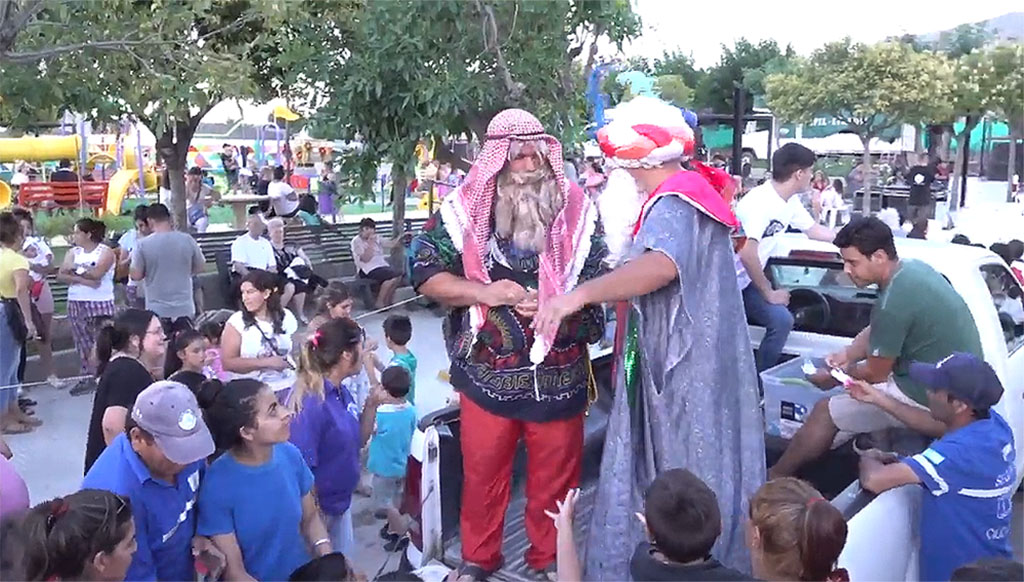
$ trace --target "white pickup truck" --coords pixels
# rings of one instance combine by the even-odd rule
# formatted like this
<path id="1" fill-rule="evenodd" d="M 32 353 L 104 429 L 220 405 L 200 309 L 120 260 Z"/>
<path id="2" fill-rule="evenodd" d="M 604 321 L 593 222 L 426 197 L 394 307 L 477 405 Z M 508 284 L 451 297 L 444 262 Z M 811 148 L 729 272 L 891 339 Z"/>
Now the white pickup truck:
<path id="1" fill-rule="evenodd" d="M 1024 435 L 1024 294 L 1006 264 L 996 255 L 982 248 L 897 238 L 899 257 L 926 261 L 942 274 L 967 303 L 979 330 L 985 357 L 1002 381 L 1006 392 L 996 408 L 1014 430 L 1018 485 L 1024 473 L 1024 454 L 1019 451 Z M 848 569 L 852 580 L 918 580 L 918 535 L 921 488 L 908 485 L 876 496 L 862 490 L 857 480 L 857 456 L 849 443 L 808 466 L 801 476 L 815 484 L 847 517 L 850 532 L 839 565 Z M 765 272 L 777 287 L 789 289 L 796 326 L 784 350 L 788 357 L 820 358 L 845 346 L 867 324 L 877 290 L 856 288 L 844 273 L 842 261 L 835 246 L 810 240 L 801 235 L 781 235 L 776 256 L 770 260 Z M 446 408 L 423 418 L 414 440 L 408 473 L 407 509 L 418 518 L 421 530 L 407 550 L 404 566 L 415 568 L 437 558 L 453 568 L 459 561 L 458 519 L 462 477 L 457 408 Z M 609 353 L 594 353 L 594 366 L 599 386 L 599 398 L 586 417 L 582 498 L 577 507 L 577 539 L 584 537 L 598 477 L 607 416 L 612 397 Z M 513 495 L 505 524 L 505 566 L 492 579 L 526 580 L 522 555 L 527 546 L 523 525 L 522 449 L 513 476 Z M 769 460 L 782 453 L 786 440 L 765 435 Z M 758 345 L 764 329 L 750 327 L 752 346 Z M 903 445 L 924 447 L 921 436 Z M 766 383 L 765 401 L 772 401 L 771 387 Z"/>

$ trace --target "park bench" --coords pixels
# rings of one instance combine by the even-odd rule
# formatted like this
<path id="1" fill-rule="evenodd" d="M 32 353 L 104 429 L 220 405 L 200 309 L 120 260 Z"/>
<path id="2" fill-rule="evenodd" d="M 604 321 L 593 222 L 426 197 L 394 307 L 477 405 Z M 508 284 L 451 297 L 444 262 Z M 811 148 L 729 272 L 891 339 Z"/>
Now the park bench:
<path id="1" fill-rule="evenodd" d="M 288 226 L 285 230 L 285 240 L 287 244 L 301 247 L 312 263 L 314 272 L 330 281 L 344 281 L 353 295 L 361 300 L 367 309 L 372 309 L 375 300 L 372 281 L 358 278 L 351 253 L 351 240 L 359 233 L 358 223 L 344 223 L 313 226 Z M 195 234 L 206 261 L 216 266 L 219 288 L 226 298 L 230 296 L 230 248 L 233 241 L 245 232 L 241 230 Z M 406 231 L 415 233 L 422 229 L 426 219 L 406 219 Z M 382 237 L 391 236 L 391 222 L 377 222 L 377 230 Z"/>
<path id="2" fill-rule="evenodd" d="M 26 182 L 19 187 L 18 198 L 19 205 L 26 208 L 37 209 L 72 208 L 84 206 L 94 209 L 102 208 L 105 204 L 108 183 L 104 182 L 82 181 L 84 182 Z"/>
<path id="3" fill-rule="evenodd" d="M 373 283 L 369 280 L 357 278 L 350 245 L 352 238 L 358 234 L 358 222 L 315 226 L 286 226 L 285 239 L 289 244 L 299 246 L 307 253 L 317 274 L 329 280 L 339 280 L 345 282 L 354 296 L 360 299 L 368 310 L 374 306 Z M 217 288 L 224 298 L 230 297 L 230 248 L 233 241 L 245 232 L 239 230 L 194 234 L 207 263 L 216 269 Z M 67 299 L 67 285 L 50 276 L 48 280 L 56 303 L 64 303 Z M 406 230 L 414 233 L 422 229 L 426 219 L 406 219 Z M 386 237 L 391 235 L 390 222 L 378 222 L 377 227 L 379 235 Z"/>
<path id="4" fill-rule="evenodd" d="M 872 189 L 870 202 L 872 212 L 879 212 L 885 208 L 894 208 L 904 217 L 908 215 L 910 186 L 900 185 L 886 185 L 881 187 L 877 186 Z M 935 202 L 943 202 L 947 200 L 947 193 L 944 188 L 933 186 L 931 193 Z M 851 201 L 856 209 L 862 208 L 864 193 L 862 188 L 853 193 Z"/>

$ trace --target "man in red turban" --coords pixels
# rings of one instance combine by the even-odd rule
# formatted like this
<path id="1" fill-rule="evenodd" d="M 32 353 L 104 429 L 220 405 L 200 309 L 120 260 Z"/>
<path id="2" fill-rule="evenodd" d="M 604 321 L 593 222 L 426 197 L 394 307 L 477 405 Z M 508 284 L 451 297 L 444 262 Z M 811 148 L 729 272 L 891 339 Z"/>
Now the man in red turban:
<path id="1" fill-rule="evenodd" d="M 644 492 L 660 471 L 684 467 L 700 477 L 716 494 L 721 504 L 722 530 L 712 554 L 726 566 L 749 573 L 750 565 L 742 524 L 746 502 L 765 479 L 763 427 L 754 362 L 740 293 L 736 284 L 732 236 L 739 225 L 727 202 L 733 183 L 730 176 L 692 161 L 686 171 L 682 165 L 693 148 L 693 135 L 679 109 L 653 98 L 637 98 L 615 109 L 613 121 L 597 134 L 608 164 L 615 167 L 598 202 L 616 269 L 546 303 L 534 321 L 538 333 L 547 333 L 584 306 L 613 301 L 629 301 L 619 312 L 614 405 L 608 427 L 596 499 L 587 539 L 585 580 L 626 580 L 632 552 L 647 537 L 634 512 L 642 512 Z"/>

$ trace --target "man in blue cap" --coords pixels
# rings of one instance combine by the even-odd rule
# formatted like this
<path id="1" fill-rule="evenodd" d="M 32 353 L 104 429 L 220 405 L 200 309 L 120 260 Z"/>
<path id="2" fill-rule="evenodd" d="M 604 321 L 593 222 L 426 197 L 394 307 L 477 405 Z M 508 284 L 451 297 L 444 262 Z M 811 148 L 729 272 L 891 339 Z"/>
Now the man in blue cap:
<path id="1" fill-rule="evenodd" d="M 1005 420 L 992 407 L 1002 398 L 1003 388 L 992 367 L 973 354 L 957 352 L 935 364 L 914 362 L 909 369 L 910 377 L 926 387 L 930 414 L 948 427 L 945 434 L 922 452 L 911 457 L 899 458 L 868 454 L 861 457 L 860 480 L 862 487 L 876 493 L 907 484 L 921 484 L 931 495 L 923 495 L 920 559 L 920 581 L 949 580 L 955 568 L 985 557 L 1013 557 L 1010 540 L 1012 505 L 1011 499 L 1016 483 L 1014 437 Z M 870 389 L 864 382 L 854 381 L 847 388 L 852 392 Z"/>
<path id="2" fill-rule="evenodd" d="M 214 443 L 193 392 L 185 385 L 172 381 L 157 381 L 139 393 L 125 426 L 125 432 L 117 436 L 98 458 L 84 478 L 82 487 L 107 490 L 130 498 L 138 546 L 128 570 L 126 579 L 136 581 L 167 580 L 193 580 L 196 576 L 194 556 L 201 558 L 207 568 L 222 558 L 207 537 L 195 536 L 195 507 L 201 476 L 205 470 L 206 458 L 214 452 Z"/>

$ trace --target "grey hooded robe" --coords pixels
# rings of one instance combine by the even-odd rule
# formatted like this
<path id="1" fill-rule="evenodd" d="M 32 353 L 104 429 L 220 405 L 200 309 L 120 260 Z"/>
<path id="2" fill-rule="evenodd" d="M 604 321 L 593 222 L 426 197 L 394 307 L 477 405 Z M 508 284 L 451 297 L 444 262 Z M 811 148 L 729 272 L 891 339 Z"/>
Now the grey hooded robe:
<path id="1" fill-rule="evenodd" d="M 722 534 L 711 553 L 725 565 L 747 573 L 751 568 L 743 527 L 748 501 L 765 479 L 765 449 L 756 373 L 741 295 L 738 289 L 729 229 L 699 211 L 677 196 L 666 196 L 655 202 L 634 241 L 633 256 L 649 250 L 664 253 L 676 263 L 678 279 L 661 289 L 631 301 L 631 315 L 638 323 L 639 379 L 632 408 L 629 404 L 621 355 L 617 363 L 615 400 L 609 422 L 596 500 L 585 551 L 585 580 L 629 580 L 629 560 L 637 544 L 646 538 L 635 512 L 643 512 L 643 498 L 647 487 L 660 471 L 684 467 L 703 479 L 717 495 L 723 522 Z"/>

